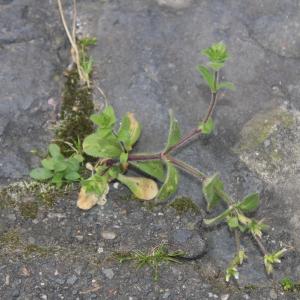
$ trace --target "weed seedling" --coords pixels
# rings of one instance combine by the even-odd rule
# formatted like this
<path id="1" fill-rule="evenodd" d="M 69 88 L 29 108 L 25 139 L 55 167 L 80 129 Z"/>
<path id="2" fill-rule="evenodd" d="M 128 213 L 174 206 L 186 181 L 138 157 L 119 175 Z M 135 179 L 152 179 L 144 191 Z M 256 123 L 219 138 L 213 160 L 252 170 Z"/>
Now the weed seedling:
<path id="1" fill-rule="evenodd" d="M 156 282 L 159 277 L 159 269 L 162 264 L 171 263 L 180 263 L 180 258 L 184 256 L 184 252 L 181 251 L 169 252 L 166 245 L 159 245 L 152 249 L 148 252 L 145 252 L 138 250 L 124 253 L 120 252 L 113 254 L 114 258 L 120 263 L 125 263 L 123 262 L 131 261 L 135 262 L 137 268 L 139 269 L 145 267 L 150 267 L 153 271 L 153 277 Z"/>
<path id="2" fill-rule="evenodd" d="M 162 151 L 155 153 L 133 153 L 134 146 L 139 139 L 142 131 L 141 125 L 133 113 L 129 112 L 123 116 L 120 124 L 117 120 L 113 107 L 108 104 L 100 114 L 93 114 L 90 118 L 96 127 L 95 132 L 85 137 L 82 144 L 83 152 L 87 155 L 94 158 L 96 162 L 86 164 L 91 176 L 81 179 L 81 189 L 77 203 L 78 208 L 85 210 L 92 208 L 96 204 L 104 205 L 106 201 L 105 197 L 109 190 L 109 182 L 118 181 L 128 187 L 137 199 L 145 201 L 153 200 L 156 204 L 166 200 L 176 193 L 180 178 L 179 170 L 194 176 L 202 185 L 202 191 L 207 203 L 207 208 L 209 212 L 224 202 L 226 209 L 220 214 L 212 218 L 203 220 L 205 225 L 210 226 L 223 222 L 235 236 L 236 246 L 236 252 L 226 271 L 226 282 L 233 278 L 238 278 L 238 268 L 246 258 L 246 251 L 240 246 L 240 235 L 250 235 L 261 251 L 267 274 L 271 274 L 275 264 L 279 263 L 287 248 L 269 254 L 262 241 L 263 233 L 266 227 L 262 220 L 256 220 L 248 215 L 259 208 L 260 198 L 258 193 L 252 193 L 239 200 L 235 200 L 225 191 L 224 184 L 219 174 L 208 175 L 174 156 L 174 152 L 179 150 L 201 135 L 210 135 L 214 129 L 213 113 L 217 104 L 217 97 L 220 90 L 226 89 L 235 90 L 234 86 L 230 81 L 219 82 L 219 74 L 229 57 L 226 47 L 223 43 L 217 43 L 202 51 L 203 55 L 207 57 L 208 61 L 206 65 L 199 65 L 197 69 L 208 86 L 211 93 L 211 100 L 207 111 L 203 118 L 190 132 L 182 136 L 179 125 L 172 112 L 169 113 L 170 117 L 169 134 Z M 78 171 L 79 161 L 74 157 L 69 158 L 75 163 L 76 167 L 60 155 L 58 149 L 52 145 L 49 151 L 52 157 L 42 161 L 43 167 L 32 171 L 31 176 L 39 180 L 46 180 L 51 178 L 52 182 L 60 186 L 63 180 L 76 180 L 80 178 Z M 139 267 L 149 265 L 156 271 L 161 261 L 171 261 L 175 258 L 159 246 L 149 254 L 137 251 L 122 259 L 125 260 L 136 260 Z M 127 176 L 126 172 L 130 168 L 138 170 L 147 175 L 142 177 Z M 83 44 L 92 42 L 87 40 Z"/>

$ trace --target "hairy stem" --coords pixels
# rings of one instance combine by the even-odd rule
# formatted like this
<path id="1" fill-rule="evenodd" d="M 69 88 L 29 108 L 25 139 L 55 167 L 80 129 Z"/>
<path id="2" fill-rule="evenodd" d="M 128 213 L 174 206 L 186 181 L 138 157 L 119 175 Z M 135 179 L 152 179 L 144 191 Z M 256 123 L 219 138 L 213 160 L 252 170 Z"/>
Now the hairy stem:
<path id="1" fill-rule="evenodd" d="M 178 143 L 172 146 L 168 149 L 166 150 L 164 154 L 167 154 L 178 149 L 183 147 L 193 139 L 193 138 L 202 133 L 201 129 L 197 128 L 195 128 L 181 139 Z M 205 117 L 203 120 L 203 124 L 204 122 L 205 124 L 212 115 L 216 105 L 217 101 L 217 92 L 212 91 L 211 94 L 211 99 L 209 107 Z M 218 72 L 214 72 L 215 86 L 215 91 L 218 81 Z"/>
<path id="2" fill-rule="evenodd" d="M 211 101 L 209 107 L 209 108 L 205 117 L 203 121 L 205 123 L 206 123 L 213 113 L 215 107 L 217 102 L 217 92 L 213 92 L 212 90 L 211 95 Z M 218 80 L 218 72 L 214 72 L 214 79 L 215 91 L 217 86 Z"/>
<path id="3" fill-rule="evenodd" d="M 234 231 L 235 239 L 236 249 L 236 253 L 239 254 L 240 248 L 240 233 L 236 228 Z"/>
<path id="4" fill-rule="evenodd" d="M 206 177 L 206 175 L 197 169 L 188 164 L 183 161 L 182 161 L 170 156 L 167 156 L 167 159 L 175 165 L 182 170 L 195 177 L 201 181 L 203 181 Z"/>
<path id="5" fill-rule="evenodd" d="M 268 251 L 267 250 L 264 246 L 262 242 L 258 236 L 252 233 L 252 236 L 256 242 L 261 252 L 264 256 L 267 255 L 268 255 Z"/>

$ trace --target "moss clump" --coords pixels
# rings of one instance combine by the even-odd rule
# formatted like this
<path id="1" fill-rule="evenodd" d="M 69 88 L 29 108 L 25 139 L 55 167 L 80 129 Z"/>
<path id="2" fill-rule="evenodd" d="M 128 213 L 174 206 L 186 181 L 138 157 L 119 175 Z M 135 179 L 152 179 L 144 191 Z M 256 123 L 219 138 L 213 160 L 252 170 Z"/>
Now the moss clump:
<path id="1" fill-rule="evenodd" d="M 6 252 L 5 250 L 9 251 L 12 251 L 16 249 L 21 246 L 21 240 L 19 232 L 15 229 L 12 229 L 0 235 L 0 249 L 4 250 Z"/>
<path id="2" fill-rule="evenodd" d="M 27 201 L 29 202 L 21 203 L 19 205 L 19 210 L 23 218 L 24 217 L 26 219 L 34 219 L 37 217 L 38 211 L 38 205 L 36 202 L 32 201 Z"/>
<path id="3" fill-rule="evenodd" d="M 281 107 L 280 107 L 264 113 L 257 114 L 254 118 L 247 122 L 241 132 L 241 138 L 240 142 L 238 146 L 233 149 L 238 154 L 239 154 L 245 151 L 253 151 L 269 137 L 277 128 L 277 126 L 284 128 L 290 128 L 294 125 L 295 121 L 292 113 Z"/>
<path id="4" fill-rule="evenodd" d="M 169 206 L 174 208 L 177 212 L 178 214 L 182 214 L 187 212 L 190 211 L 196 213 L 200 213 L 200 208 L 195 204 L 191 198 L 185 197 L 179 197 L 181 198 L 177 198 L 170 203 Z"/>
<path id="5" fill-rule="evenodd" d="M 75 68 L 66 74 L 67 79 L 64 87 L 61 110 L 61 121 L 56 131 L 56 139 L 61 141 L 73 143 L 79 140 L 82 141 L 85 137 L 93 132 L 93 124 L 89 118 L 94 110 L 94 106 L 92 98 L 92 89 L 87 86 L 81 84 L 77 70 Z M 63 142 L 58 142 L 63 154 L 68 155 L 73 151 Z"/>
<path id="6" fill-rule="evenodd" d="M 27 256 L 33 256 L 38 255 L 36 256 L 46 257 L 48 255 L 49 251 L 46 247 L 42 247 L 34 244 L 29 244 L 24 247 L 24 255 Z"/>

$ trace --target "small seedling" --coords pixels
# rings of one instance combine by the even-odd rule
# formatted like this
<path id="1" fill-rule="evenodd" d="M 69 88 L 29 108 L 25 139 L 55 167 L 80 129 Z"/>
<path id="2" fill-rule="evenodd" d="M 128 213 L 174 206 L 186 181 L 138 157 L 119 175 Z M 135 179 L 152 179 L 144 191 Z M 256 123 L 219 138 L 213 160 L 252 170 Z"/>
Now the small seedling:
<path id="1" fill-rule="evenodd" d="M 49 156 L 41 161 L 42 167 L 34 169 L 30 172 L 30 176 L 34 179 L 40 181 L 49 181 L 54 184 L 59 188 L 61 187 L 64 182 L 69 183 L 80 180 L 81 176 L 79 173 L 80 165 L 83 161 L 83 157 L 79 154 L 75 154 L 68 158 L 65 158 L 62 154 L 59 147 L 55 144 L 50 144 L 48 149 L 49 153 Z"/>
<path id="2" fill-rule="evenodd" d="M 283 290 L 287 292 L 291 292 L 300 291 L 300 283 L 296 283 L 295 281 L 288 277 L 284 277 L 280 282 L 280 284 Z"/>
<path id="3" fill-rule="evenodd" d="M 131 261 L 135 262 L 137 268 L 139 269 L 145 267 L 150 267 L 153 271 L 153 277 L 156 282 L 159 277 L 159 269 L 162 264 L 173 263 L 180 263 L 180 258 L 184 257 L 184 252 L 181 251 L 169 252 L 166 245 L 162 244 L 152 249 L 148 252 L 144 252 L 139 250 L 128 252 L 118 252 L 113 255 L 116 260 L 120 263 L 125 263 L 123 262 Z"/>
<path id="4" fill-rule="evenodd" d="M 156 203 L 160 203 L 166 200 L 176 193 L 180 178 L 178 169 L 195 177 L 202 185 L 202 191 L 207 203 L 207 210 L 211 211 L 223 201 L 227 207 L 222 213 L 215 217 L 203 220 L 205 225 L 211 226 L 225 221 L 230 231 L 234 232 L 236 244 L 236 253 L 226 272 L 226 282 L 233 278 L 238 278 L 238 268 L 243 262 L 246 257 L 245 250 L 240 247 L 240 235 L 250 235 L 257 244 L 264 257 L 264 264 L 268 275 L 272 273 L 274 264 L 278 263 L 287 250 L 286 248 L 274 253 L 269 253 L 262 243 L 263 231 L 267 227 L 262 220 L 256 220 L 248 215 L 259 207 L 261 197 L 256 193 L 249 194 L 239 201 L 233 200 L 231 196 L 226 193 L 224 185 L 219 174 L 208 175 L 183 161 L 174 157 L 173 153 L 190 143 L 196 136 L 212 134 L 214 128 L 213 113 L 217 103 L 218 92 L 222 89 L 235 90 L 234 86 L 230 81 L 219 82 L 219 73 L 229 57 L 226 47 L 223 43 L 217 43 L 202 51 L 202 54 L 208 58 L 208 63 L 204 65 L 199 65 L 197 69 L 207 84 L 211 92 L 211 101 L 207 111 L 202 120 L 186 135 L 182 136 L 179 125 L 171 110 L 170 114 L 170 122 L 168 138 L 162 151 L 155 153 L 133 153 L 134 146 L 141 136 L 142 127 L 133 113 L 128 113 L 123 116 L 119 126 L 113 107 L 108 104 L 100 114 L 94 114 L 90 118 L 96 127 L 95 132 L 85 138 L 82 144 L 83 152 L 87 155 L 94 158 L 97 162 L 86 164 L 91 176 L 81 180 L 81 189 L 77 203 L 78 207 L 84 210 L 90 209 L 97 204 L 104 205 L 106 201 L 106 195 L 109 191 L 109 182 L 118 181 L 128 187 L 137 199 L 148 201 L 152 200 Z M 44 168 L 35 170 L 32 175 L 35 179 L 45 180 L 51 178 L 54 183 L 61 183 L 63 178 L 68 179 L 67 159 L 60 157 L 63 164 L 53 164 L 54 155 L 50 164 L 47 159 L 47 164 L 42 162 Z M 128 257 L 139 260 L 139 265 L 149 264 L 155 267 L 160 259 L 170 257 L 158 247 L 150 256 L 143 253 L 138 252 Z M 146 177 L 134 177 L 125 175 L 129 168 L 136 169 L 144 173 Z"/>

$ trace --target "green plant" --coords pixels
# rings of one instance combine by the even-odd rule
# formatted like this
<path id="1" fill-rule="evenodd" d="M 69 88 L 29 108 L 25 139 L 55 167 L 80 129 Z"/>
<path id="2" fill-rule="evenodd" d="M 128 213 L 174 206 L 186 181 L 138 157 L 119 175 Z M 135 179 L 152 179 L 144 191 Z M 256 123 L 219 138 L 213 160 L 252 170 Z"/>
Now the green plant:
<path id="1" fill-rule="evenodd" d="M 76 33 L 77 6 L 77 1 L 73 0 L 72 30 L 69 29 L 65 16 L 64 11 L 61 0 L 57 0 L 59 11 L 65 31 L 71 45 L 71 54 L 73 61 L 76 65 L 79 77 L 82 83 L 90 87 L 90 77 L 92 70 L 93 64 L 93 60 L 88 56 L 87 51 L 88 47 L 96 44 L 96 39 L 87 37 L 82 39 L 78 42 L 77 40 Z"/>
<path id="2" fill-rule="evenodd" d="M 108 105 L 101 113 L 92 115 L 90 119 L 97 127 L 94 133 L 85 138 L 82 145 L 84 153 L 96 159 L 94 164 L 88 163 L 87 168 L 91 173 L 91 177 L 82 179 L 77 206 L 82 209 L 87 210 L 98 204 L 102 205 L 106 203 L 106 195 L 109 191 L 109 182 L 118 181 L 127 186 L 136 198 L 147 201 L 154 199 L 155 203 L 161 203 L 176 193 L 180 178 L 178 170 L 186 172 L 198 179 L 202 184 L 202 191 L 207 203 L 207 210 L 210 211 L 223 201 L 227 207 L 222 213 L 212 219 L 205 219 L 204 223 L 208 226 L 214 225 L 224 221 L 235 236 L 236 244 L 236 253 L 226 272 L 226 280 L 228 281 L 232 278 L 238 278 L 238 266 L 242 264 L 246 257 L 245 250 L 240 247 L 240 234 L 249 234 L 257 244 L 264 257 L 264 262 L 268 275 L 273 271 L 273 265 L 278 262 L 287 249 L 283 249 L 274 253 L 268 253 L 262 242 L 262 232 L 266 227 L 262 220 L 258 221 L 248 215 L 259 207 L 260 199 L 257 193 L 250 194 L 240 201 L 234 201 L 225 191 L 223 182 L 218 174 L 209 176 L 185 162 L 174 157 L 173 153 L 185 146 L 198 136 L 211 134 L 214 129 L 214 123 L 212 117 L 217 101 L 218 91 L 223 88 L 234 90 L 234 85 L 230 82 L 219 82 L 219 72 L 229 57 L 226 47 L 223 43 L 217 43 L 201 52 L 209 59 L 207 65 L 199 65 L 197 69 L 211 90 L 211 101 L 207 112 L 201 122 L 187 134 L 182 137 L 178 123 L 170 110 L 170 122 L 168 139 L 163 150 L 157 153 L 132 153 L 134 146 L 141 134 L 141 126 L 132 112 L 124 115 L 118 128 L 116 128 L 117 120 L 113 107 Z M 134 177 L 126 175 L 128 168 L 137 169 L 149 177 Z M 156 183 L 160 181 L 160 188 Z"/>
<path id="3" fill-rule="evenodd" d="M 185 252 L 179 251 L 169 252 L 166 245 L 162 244 L 153 248 L 149 252 L 145 252 L 138 250 L 133 251 L 129 252 L 116 252 L 113 256 L 119 263 L 123 263 L 129 261 L 133 261 L 136 263 L 136 267 L 139 269 L 146 266 L 150 267 L 153 271 L 153 277 L 155 281 L 159 279 L 159 268 L 162 264 L 169 263 L 180 263 L 180 258 L 182 258 Z"/>
<path id="4" fill-rule="evenodd" d="M 83 161 L 83 157 L 79 154 L 75 154 L 68 158 L 65 158 L 62 154 L 59 147 L 55 144 L 50 144 L 48 148 L 49 156 L 41 161 L 42 167 L 34 169 L 30 172 L 30 176 L 34 179 L 40 181 L 49 181 L 57 186 L 58 188 L 61 187 L 64 182 L 68 183 L 76 181 L 80 181 L 81 177 L 79 173 L 80 165 Z"/>
<path id="5" fill-rule="evenodd" d="M 300 291 L 300 283 L 296 283 L 295 281 L 288 277 L 284 277 L 281 281 L 280 279 L 280 284 L 283 290 L 287 292 L 291 292 Z"/>

